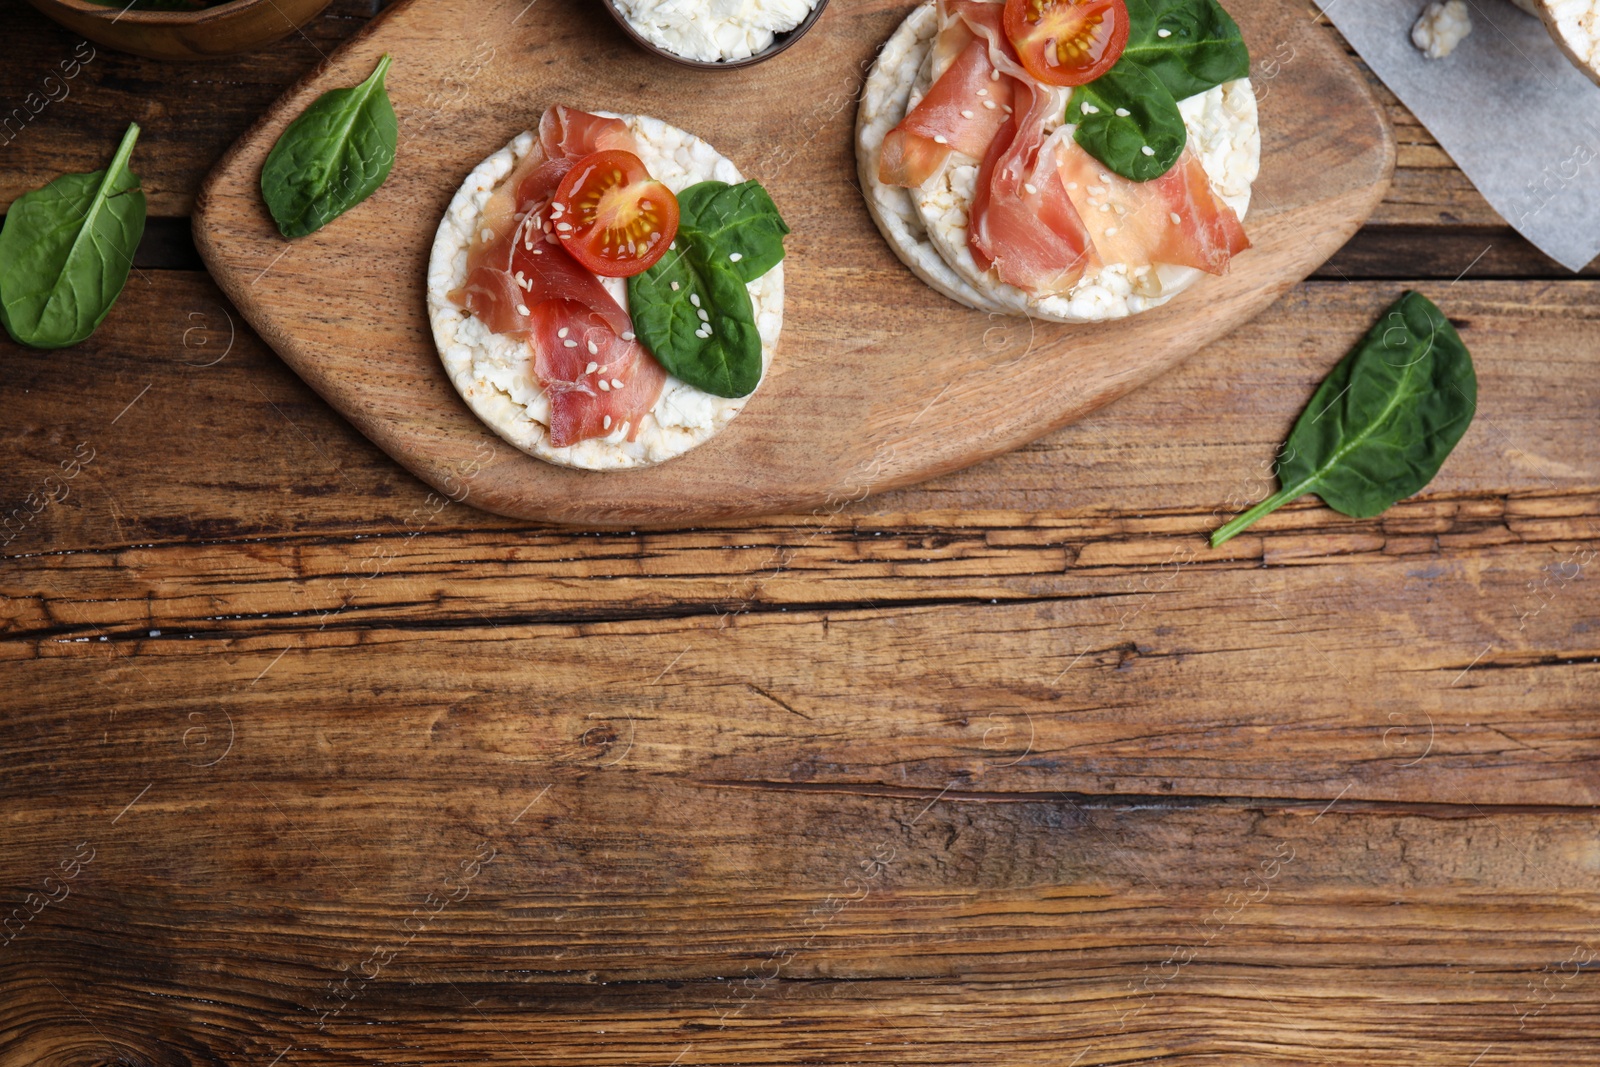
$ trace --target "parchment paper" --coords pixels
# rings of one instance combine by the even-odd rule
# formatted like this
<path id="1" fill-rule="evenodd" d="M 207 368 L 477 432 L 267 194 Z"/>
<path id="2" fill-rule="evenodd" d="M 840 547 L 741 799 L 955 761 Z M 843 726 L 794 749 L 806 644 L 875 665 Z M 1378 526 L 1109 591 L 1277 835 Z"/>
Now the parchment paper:
<path id="1" fill-rule="evenodd" d="M 1574 272 L 1600 254 L 1600 90 L 1562 54 L 1540 20 L 1519 10 L 1508 0 L 1466 0 L 1475 28 L 1450 57 L 1430 61 L 1411 43 L 1410 32 L 1426 0 L 1316 0 L 1320 7 L 1377 75 L 1421 121 L 1496 210 L 1533 244 Z"/>

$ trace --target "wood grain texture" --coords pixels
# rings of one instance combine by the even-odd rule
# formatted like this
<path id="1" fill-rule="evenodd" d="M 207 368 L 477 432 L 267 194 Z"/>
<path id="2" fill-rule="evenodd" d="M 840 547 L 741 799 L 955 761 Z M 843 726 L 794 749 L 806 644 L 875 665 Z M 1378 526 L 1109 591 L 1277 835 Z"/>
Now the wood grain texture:
<path id="1" fill-rule="evenodd" d="M 81 686 L 85 657 L 130 682 L 148 672 L 167 709 L 202 712 L 215 685 L 239 708 L 265 668 L 303 696 L 319 685 L 381 691 L 383 674 L 404 674 L 407 692 L 500 693 L 514 708 L 552 699 L 578 709 L 655 706 L 726 722 L 708 735 L 698 717 L 660 749 L 673 757 L 649 770 L 672 777 L 703 759 L 725 778 L 781 779 L 826 752 L 804 781 L 898 787 L 904 772 L 1000 776 L 993 789 L 1315 798 L 1349 786 L 1348 800 L 1593 805 L 1596 592 L 1580 560 L 1600 522 L 1600 439 L 1583 431 L 1597 406 L 1594 282 L 1547 287 L 1466 281 L 1423 288 L 1448 306 L 1476 355 L 1484 410 L 1429 492 L 1372 521 L 1352 521 L 1308 502 L 1272 517 L 1220 553 L 1204 548 L 1203 535 L 1236 507 L 1269 491 L 1265 463 L 1311 389 L 1393 295 L 1389 285 L 1311 284 L 1155 385 L 1002 461 L 828 513 L 693 531 L 572 536 L 450 505 L 404 477 L 247 338 L 210 367 L 222 337 L 182 333 L 213 293 L 196 278 L 163 291 L 129 290 L 141 329 L 96 337 L 96 350 L 15 358 L 39 451 L 20 456 L 5 491 L 17 499 L 82 442 L 96 453 L 67 496 L 18 529 L 8 551 L 0 660 L 41 693 Z M 970 743 L 992 725 L 1034 722 L 1039 760 L 988 771 Z M 48 782 L 52 764 L 16 759 L 12 780 Z M 1429 774 L 1389 774 L 1420 750 L 1431 742 Z M 783 744 L 770 731 L 788 712 L 810 733 Z M 893 708 L 893 718 L 862 731 L 865 708 Z M 1235 390 L 1226 370 L 1250 366 L 1252 389 Z M 198 697 L 166 682 L 207 673 Z M 169 439 L 153 464 L 137 442 Z M 229 432 L 238 420 L 263 427 L 247 438 Z M 63 358 L 99 373 L 61 373 Z"/>
<path id="2" fill-rule="evenodd" d="M 1341 245 L 1382 196 L 1393 164 L 1393 141 L 1363 82 L 1321 31 L 1291 10 L 1264 0 L 1235 5 L 1247 37 L 1260 55 L 1279 42 L 1301 55 L 1274 78 L 1263 102 L 1263 169 L 1249 223 L 1255 246 L 1225 278 L 1207 280 L 1166 308 L 1117 323 L 1064 328 L 962 309 L 924 286 L 895 260 L 869 218 L 853 179 L 855 97 L 875 49 L 909 9 L 901 0 L 855 4 L 827 13 L 808 37 L 774 63 L 713 77 L 637 56 L 603 11 L 568 0 L 401 5 L 284 99 L 225 157 L 201 194 L 196 241 L 225 293 L 293 368 L 383 449 L 436 488 L 455 496 L 463 468 L 472 467 L 472 504 L 501 514 L 588 525 L 658 525 L 804 509 L 921 480 L 1019 446 L 1147 381 L 1254 315 Z M 440 365 L 426 321 L 420 287 L 438 218 L 464 173 L 558 100 L 581 107 L 638 110 L 702 134 L 771 190 L 790 225 L 784 336 L 770 377 L 739 419 L 707 445 L 659 467 L 605 475 L 565 470 L 525 456 L 498 440 L 460 401 Z M 386 186 L 367 203 L 310 238 L 289 245 L 277 236 L 259 200 L 258 168 L 282 127 L 322 90 L 359 79 L 385 51 L 396 58 L 390 86 L 406 141 Z"/>

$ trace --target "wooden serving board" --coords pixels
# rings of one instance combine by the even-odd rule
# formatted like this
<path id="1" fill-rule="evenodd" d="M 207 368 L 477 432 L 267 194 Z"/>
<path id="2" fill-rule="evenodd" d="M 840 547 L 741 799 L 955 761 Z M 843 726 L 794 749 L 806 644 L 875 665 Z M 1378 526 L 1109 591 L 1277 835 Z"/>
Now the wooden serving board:
<path id="1" fill-rule="evenodd" d="M 416 0 L 399 5 L 282 98 L 222 159 L 200 193 L 194 224 L 197 244 L 219 283 L 253 326 L 297 373 L 385 451 L 433 486 L 484 509 L 521 518 L 593 525 L 654 525 L 823 508 L 972 464 L 1035 439 L 1143 384 L 1258 313 L 1340 247 L 1381 200 L 1393 169 L 1394 145 L 1388 121 L 1350 60 L 1300 6 L 1271 0 L 1230 0 L 1255 58 L 1263 128 L 1263 171 L 1247 223 L 1254 245 L 1224 278 L 1208 279 L 1164 309 L 1113 324 L 1062 327 L 962 309 L 922 284 L 894 257 L 868 214 L 856 181 L 853 141 L 857 96 L 878 47 L 914 5 L 903 0 L 834 2 L 807 38 L 769 64 L 724 73 L 686 70 L 637 50 L 597 4 L 580 0 Z M 561 469 L 517 452 L 479 422 L 454 392 L 435 351 L 425 311 L 424 270 L 438 220 L 466 173 L 554 104 L 650 114 L 701 135 L 769 189 L 788 221 L 787 309 L 780 349 L 768 379 L 740 417 L 711 443 L 666 464 L 638 471 L 598 474 Z M 393 175 L 374 197 L 310 238 L 288 243 L 276 233 L 258 192 L 260 165 L 283 128 L 321 92 L 361 81 L 385 51 L 395 60 L 387 82 L 400 121 L 401 145 Z M 1238 366 L 1237 389 L 1251 389 L 1250 367 Z"/>

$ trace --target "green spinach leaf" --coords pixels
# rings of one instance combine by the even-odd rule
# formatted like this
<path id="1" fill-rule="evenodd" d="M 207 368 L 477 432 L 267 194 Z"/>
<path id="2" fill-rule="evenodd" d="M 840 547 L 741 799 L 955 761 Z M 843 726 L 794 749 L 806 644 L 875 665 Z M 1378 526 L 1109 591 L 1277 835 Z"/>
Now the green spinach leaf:
<path id="1" fill-rule="evenodd" d="M 0 320 L 16 342 L 38 348 L 62 348 L 87 339 L 106 317 L 124 287 L 146 220 L 146 203 L 139 179 L 127 166 L 141 129 L 131 123 L 107 169 L 87 174 L 67 174 L 15 200 L 0 231 Z"/>
<path id="2" fill-rule="evenodd" d="M 703 391 L 722 397 L 743 397 L 754 391 L 762 376 L 762 345 L 747 285 L 772 269 L 784 256 L 782 240 L 789 230 L 766 191 L 753 180 L 737 186 L 708 181 L 685 189 L 678 197 L 680 220 L 675 244 L 657 264 L 628 282 L 630 312 L 639 340 L 668 372 Z"/>
<path id="3" fill-rule="evenodd" d="M 1141 66 L 1120 64 L 1094 81 L 1075 90 L 1068 107 L 1067 121 L 1076 123 L 1075 140 L 1096 159 L 1120 176 L 1142 182 L 1159 178 L 1174 166 L 1186 146 L 1187 130 L 1175 99 L 1159 80 Z"/>
<path id="4" fill-rule="evenodd" d="M 747 181 L 737 186 L 709 180 L 689 187 L 678 197 L 681 228 L 688 219 L 690 228 L 711 247 L 728 258 L 744 281 L 755 281 L 777 265 L 784 257 L 783 239 L 790 231 L 767 192 L 757 181 Z"/>
<path id="5" fill-rule="evenodd" d="M 1216 0 L 1126 0 L 1130 18 L 1130 38 L 1120 62 L 1132 61 L 1154 74 L 1178 101 L 1231 81 L 1250 76 L 1250 57 L 1237 24 Z"/>
<path id="6" fill-rule="evenodd" d="M 759 383 L 762 370 L 761 343 L 748 290 L 730 263 L 709 261 L 679 231 L 677 251 L 671 251 L 653 268 L 629 280 L 630 311 L 639 340 L 668 372 L 699 389 L 721 397 L 747 396 Z"/>
<path id="7" fill-rule="evenodd" d="M 1281 491 L 1218 529 L 1211 537 L 1212 547 L 1219 546 L 1262 517 L 1307 493 L 1317 493 L 1330 507 L 1354 518 L 1370 518 L 1423 488 L 1432 480 L 1471 422 L 1476 409 L 1477 385 L 1471 357 L 1455 329 L 1433 303 L 1414 291 L 1404 294 L 1320 385 L 1285 444 L 1279 470 Z"/>
<path id="8" fill-rule="evenodd" d="M 398 138 L 397 119 L 383 82 L 391 61 L 386 53 L 368 79 L 354 87 L 329 91 L 316 100 L 284 130 L 262 168 L 261 183 L 262 195 L 281 233 L 288 238 L 303 237 L 316 231 L 369 197 L 387 178 L 394 164 Z"/>
<path id="9" fill-rule="evenodd" d="M 1067 109 L 1066 121 L 1076 125 L 1074 139 L 1092 156 L 1120 176 L 1142 183 L 1164 175 L 1176 163 L 1188 141 L 1178 102 L 1232 80 L 1250 76 L 1250 58 L 1238 26 L 1216 0 L 1127 0 L 1130 25 L 1129 42 L 1114 67 L 1096 80 L 1074 90 Z"/>

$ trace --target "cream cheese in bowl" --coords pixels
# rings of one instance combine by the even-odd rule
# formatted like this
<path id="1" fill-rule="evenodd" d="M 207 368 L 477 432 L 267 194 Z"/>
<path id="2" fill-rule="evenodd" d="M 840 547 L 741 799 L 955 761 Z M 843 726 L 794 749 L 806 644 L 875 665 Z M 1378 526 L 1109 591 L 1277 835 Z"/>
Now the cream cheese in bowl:
<path id="1" fill-rule="evenodd" d="M 771 47 L 778 35 L 792 31 L 808 17 L 816 5 L 815 0 L 614 0 L 613 6 L 641 36 L 660 49 L 697 62 L 736 62 L 754 57 Z"/>

